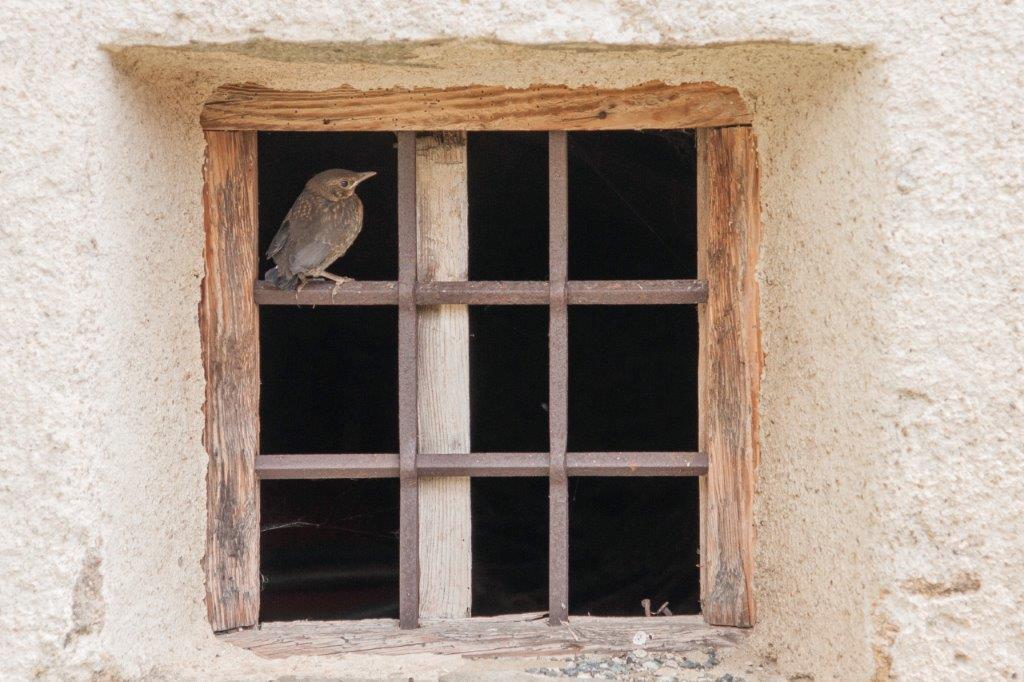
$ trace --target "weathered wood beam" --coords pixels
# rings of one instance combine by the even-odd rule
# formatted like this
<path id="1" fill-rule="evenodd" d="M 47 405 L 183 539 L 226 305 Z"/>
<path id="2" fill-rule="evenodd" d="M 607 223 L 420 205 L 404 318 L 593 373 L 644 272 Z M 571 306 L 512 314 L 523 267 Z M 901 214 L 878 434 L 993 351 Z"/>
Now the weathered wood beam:
<path id="1" fill-rule="evenodd" d="M 755 137 L 749 126 L 698 131 L 697 141 L 698 167 L 698 276 L 708 283 L 707 302 L 699 306 L 699 448 L 709 456 L 708 473 L 701 480 L 701 582 L 702 612 L 708 623 L 716 625 L 752 626 L 756 619 L 752 582 L 754 532 L 752 510 L 755 471 L 759 455 L 758 432 L 758 400 L 762 364 L 758 314 L 759 296 L 756 275 L 761 234 Z"/>
<path id="2" fill-rule="evenodd" d="M 208 617 L 215 632 L 256 625 L 259 611 L 259 484 L 254 467 L 259 446 L 259 348 L 258 309 L 254 299 L 254 284 L 257 278 L 257 176 L 255 132 L 206 132 L 207 153 L 204 171 L 205 276 L 202 282 L 199 315 L 206 386 L 204 443 L 209 457 L 207 480 L 208 505 L 205 567 Z"/>
<path id="3" fill-rule="evenodd" d="M 418 378 L 419 452 L 470 453 L 469 334 L 468 308 L 464 305 L 423 306 L 418 313 Z M 466 133 L 432 133 L 417 136 L 416 171 L 418 270 L 419 282 L 465 280 L 468 275 L 468 198 Z M 420 477 L 419 491 L 420 617 L 462 618 L 470 615 L 472 592 L 470 481 L 468 477 Z"/>
<path id="4" fill-rule="evenodd" d="M 201 123 L 206 130 L 333 131 L 500 130 L 552 130 L 675 129 L 751 124 L 753 113 L 736 89 L 705 82 L 676 85 L 651 82 L 622 89 L 538 85 L 520 89 L 478 85 L 441 89 L 436 88 L 359 90 L 348 87 L 318 92 L 274 90 L 251 83 L 221 86 L 203 104 Z"/>
<path id="5" fill-rule="evenodd" d="M 362 653 L 376 655 L 431 654 L 460 655 L 467 658 L 487 658 L 510 657 L 529 658 L 591 654 L 620 655 L 639 629 L 651 636 L 645 648 L 649 653 L 704 651 L 709 647 L 728 649 L 742 644 L 748 634 L 742 630 L 709 626 L 697 616 L 680 616 L 643 618 L 574 616 L 571 625 L 549 627 L 543 613 L 425 622 L 418 630 L 399 630 L 397 621 L 380 619 L 351 621 L 302 621 L 266 623 L 260 628 L 221 635 L 220 640 L 249 650 L 263 658 L 280 658 L 305 655 L 339 657 Z"/>

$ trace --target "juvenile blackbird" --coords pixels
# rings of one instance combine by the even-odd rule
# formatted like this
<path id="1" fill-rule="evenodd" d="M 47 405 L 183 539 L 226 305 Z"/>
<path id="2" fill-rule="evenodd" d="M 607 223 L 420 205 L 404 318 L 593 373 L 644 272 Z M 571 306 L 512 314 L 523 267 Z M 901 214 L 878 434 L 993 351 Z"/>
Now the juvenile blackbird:
<path id="1" fill-rule="evenodd" d="M 310 278 L 323 278 L 336 282 L 335 286 L 351 279 L 334 275 L 325 271 L 331 264 L 346 253 L 361 231 L 363 224 L 363 205 L 354 190 L 360 183 L 377 174 L 373 172 L 357 172 L 341 169 L 331 169 L 319 173 L 311 178 L 292 206 L 273 240 L 266 254 L 276 265 L 266 273 L 266 280 L 281 289 L 292 288 L 298 280 L 300 289 Z"/>

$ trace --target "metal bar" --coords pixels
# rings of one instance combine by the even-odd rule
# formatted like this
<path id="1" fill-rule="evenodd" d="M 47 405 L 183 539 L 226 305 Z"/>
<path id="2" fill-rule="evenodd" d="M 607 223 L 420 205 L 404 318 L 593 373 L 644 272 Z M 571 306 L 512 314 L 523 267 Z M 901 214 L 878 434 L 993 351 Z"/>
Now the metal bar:
<path id="1" fill-rule="evenodd" d="M 645 477 L 668 476 L 700 476 L 706 473 L 708 466 L 707 456 L 703 453 L 695 452 L 584 452 L 580 453 L 567 453 L 566 469 L 569 476 Z"/>
<path id="2" fill-rule="evenodd" d="M 418 435 L 417 394 L 417 310 L 414 296 L 417 273 L 416 214 L 416 147 L 415 132 L 399 132 L 398 137 L 398 247 L 399 255 L 398 314 L 399 472 L 400 478 L 399 617 L 401 629 L 417 628 L 419 617 L 419 512 L 417 463 Z"/>
<path id="3" fill-rule="evenodd" d="M 694 304 L 704 303 L 707 298 L 707 288 L 705 282 L 698 280 L 620 280 L 616 281 L 570 281 L 566 283 L 567 303 L 571 305 L 613 305 Z"/>
<path id="4" fill-rule="evenodd" d="M 544 281 L 459 281 L 455 282 L 423 282 L 418 285 L 416 296 L 417 303 L 421 305 L 463 304 L 468 305 L 524 305 L 528 304 L 545 305 L 549 302 L 548 282 Z"/>
<path id="5" fill-rule="evenodd" d="M 596 281 L 566 281 L 566 304 L 573 305 L 671 305 L 704 303 L 707 299 L 707 284 L 700 280 L 600 280 Z M 418 305 L 547 305 L 550 300 L 550 283 L 541 281 L 455 281 L 451 282 L 424 282 L 414 285 L 414 299 Z M 255 288 L 255 300 L 258 305 L 396 305 L 399 300 L 399 283 L 392 281 L 349 282 L 335 286 L 332 282 L 310 282 L 302 291 L 278 289 L 265 281 L 258 281 Z"/>
<path id="6" fill-rule="evenodd" d="M 548 472 L 548 453 L 472 453 L 468 454 L 420 454 L 417 462 L 420 476 L 472 476 L 477 477 L 498 476 L 502 477 L 523 476 L 545 476 Z"/>
<path id="7" fill-rule="evenodd" d="M 389 478 L 398 477 L 400 472 L 399 457 L 398 453 L 368 454 L 287 454 L 261 455 L 256 458 L 256 473 L 262 480 L 277 479 L 344 479 Z"/>
<path id="8" fill-rule="evenodd" d="M 568 373 L 568 320 L 566 290 L 568 275 L 568 201 L 567 136 L 564 131 L 549 132 L 549 419 L 549 624 L 557 625 L 568 621 L 568 485 L 566 467 Z"/>
<path id="9" fill-rule="evenodd" d="M 344 305 L 348 306 L 371 305 L 397 305 L 399 296 L 399 283 L 394 281 L 352 281 L 337 285 L 331 282 L 310 282 L 300 291 L 293 289 L 280 289 L 265 281 L 257 281 L 255 289 L 255 300 L 258 305 Z"/>
<path id="10" fill-rule="evenodd" d="M 400 456 L 396 453 L 353 454 L 285 454 L 263 455 L 256 458 L 256 472 L 260 479 L 343 479 L 392 478 L 400 476 Z M 566 476 L 640 477 L 667 476 L 676 477 L 705 475 L 708 467 L 707 454 L 690 452 L 568 452 L 566 456 Z M 422 476 L 521 477 L 543 477 L 549 474 L 549 454 L 537 452 L 500 452 L 489 453 L 417 454 L 417 472 Z"/>

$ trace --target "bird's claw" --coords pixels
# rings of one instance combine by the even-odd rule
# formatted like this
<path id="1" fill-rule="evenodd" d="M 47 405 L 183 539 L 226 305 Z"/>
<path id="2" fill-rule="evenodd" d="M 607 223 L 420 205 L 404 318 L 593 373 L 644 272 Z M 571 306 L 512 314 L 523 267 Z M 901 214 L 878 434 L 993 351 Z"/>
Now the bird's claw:
<path id="1" fill-rule="evenodd" d="M 301 279 L 295 290 L 296 296 L 308 285 L 311 280 L 315 279 L 321 281 L 325 281 L 329 280 L 334 282 L 331 292 L 331 298 L 333 299 L 337 293 L 341 285 L 348 282 L 354 281 L 353 278 L 336 276 L 331 276 L 315 275 Z"/>
<path id="2" fill-rule="evenodd" d="M 354 281 L 352 278 L 346 277 L 336 277 L 331 279 L 335 282 L 331 292 L 332 301 L 342 284 L 347 282 Z"/>

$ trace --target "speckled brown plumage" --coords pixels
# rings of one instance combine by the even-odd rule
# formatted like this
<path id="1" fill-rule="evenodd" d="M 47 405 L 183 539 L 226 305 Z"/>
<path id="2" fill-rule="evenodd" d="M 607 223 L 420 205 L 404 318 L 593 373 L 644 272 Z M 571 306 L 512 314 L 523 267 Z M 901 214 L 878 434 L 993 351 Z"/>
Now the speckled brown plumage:
<path id="1" fill-rule="evenodd" d="M 347 252 L 361 231 L 363 223 L 363 205 L 354 190 L 361 182 L 375 175 L 375 172 L 357 172 L 341 169 L 332 169 L 319 173 L 311 178 L 289 211 L 265 255 L 276 263 L 266 274 L 266 279 L 279 288 L 289 288 L 312 278 L 324 278 L 340 283 L 348 280 L 325 271 L 328 267 Z"/>

